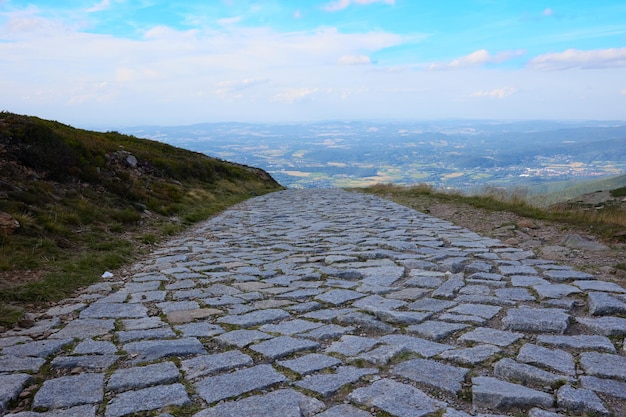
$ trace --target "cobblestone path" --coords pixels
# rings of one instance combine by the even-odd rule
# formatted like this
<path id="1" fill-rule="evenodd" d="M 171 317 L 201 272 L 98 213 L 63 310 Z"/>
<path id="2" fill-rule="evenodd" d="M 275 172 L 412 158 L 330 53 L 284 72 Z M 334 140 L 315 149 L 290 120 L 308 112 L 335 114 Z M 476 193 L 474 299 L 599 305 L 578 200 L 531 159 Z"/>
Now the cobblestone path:
<path id="1" fill-rule="evenodd" d="M 541 417 L 580 415 L 626 416 L 626 359 L 624 348 L 626 326 L 626 290 L 614 283 L 597 280 L 591 275 L 536 258 L 533 253 L 514 248 L 443 221 L 375 197 L 338 190 L 289 190 L 251 199 L 174 240 L 133 266 L 132 273 L 93 285 L 40 317 L 34 327 L 0 335 L 0 414 L 23 417 L 162 416 L 226 417 L 267 416 L 365 417 L 369 416 L 454 417 L 507 415 Z"/>

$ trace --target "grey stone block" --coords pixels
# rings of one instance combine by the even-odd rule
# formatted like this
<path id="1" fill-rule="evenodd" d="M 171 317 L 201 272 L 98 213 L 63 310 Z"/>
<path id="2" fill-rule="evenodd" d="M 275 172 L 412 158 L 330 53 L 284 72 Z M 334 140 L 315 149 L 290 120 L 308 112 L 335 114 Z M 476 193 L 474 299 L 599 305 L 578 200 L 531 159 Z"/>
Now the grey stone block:
<path id="1" fill-rule="evenodd" d="M 98 373 L 86 373 L 73 376 L 68 376 L 46 380 L 38 392 L 34 395 L 33 408 L 64 408 L 87 404 L 96 404 L 101 402 L 104 394 L 104 374 Z"/>
<path id="2" fill-rule="evenodd" d="M 252 350 L 261 354 L 268 359 L 276 359 L 299 351 L 315 349 L 320 346 L 318 343 L 307 339 L 296 338 L 288 336 L 280 336 L 248 347 Z"/>
<path id="3" fill-rule="evenodd" d="M 599 377 L 606 378 L 618 379 L 626 381 L 626 357 L 615 354 L 611 354 L 594 352 L 583 352 L 580 356 L 580 362 L 583 369 L 585 370 L 587 374 Z"/>
<path id="4" fill-rule="evenodd" d="M 539 335 L 536 340 L 542 344 L 564 348 L 584 350 L 597 350 L 609 352 L 615 352 L 616 350 L 614 346 L 608 338 L 604 336 L 594 335 L 555 336 L 549 335 Z"/>
<path id="5" fill-rule="evenodd" d="M 79 317 L 82 319 L 88 319 L 90 318 L 95 319 L 110 318 L 114 319 L 123 318 L 141 318 L 147 316 L 147 308 L 140 304 L 135 303 L 131 304 L 127 303 L 111 303 L 97 302 L 88 306 L 88 307 L 81 311 Z"/>
<path id="6" fill-rule="evenodd" d="M 426 358 L 429 358 L 447 350 L 453 349 L 453 346 L 406 335 L 385 335 L 380 340 L 387 344 L 401 347 L 408 351 L 416 353 Z"/>
<path id="7" fill-rule="evenodd" d="M 235 330 L 230 332 L 224 333 L 216 337 L 215 336 L 215 340 L 222 343 L 230 345 L 234 345 L 240 348 L 242 348 L 252 343 L 263 340 L 271 339 L 272 336 L 257 330 Z"/>
<path id="8" fill-rule="evenodd" d="M 17 373 L 16 374 L 0 375 L 0 413 L 2 413 L 6 410 L 9 403 L 10 402 L 18 398 L 24 387 L 30 382 L 32 378 L 29 374 Z"/>
<path id="9" fill-rule="evenodd" d="M 508 346 L 514 343 L 518 340 L 523 337 L 523 334 L 514 332 L 504 331 L 490 328 L 486 328 L 477 328 L 460 336 L 457 340 L 464 341 L 486 343 L 503 347 Z"/>
<path id="10" fill-rule="evenodd" d="M 85 339 L 104 335 L 114 330 L 115 326 L 115 321 L 112 319 L 80 319 L 71 321 L 62 329 L 56 333 L 51 335 L 50 338 L 55 339 Z"/>
<path id="11" fill-rule="evenodd" d="M 626 303 L 615 297 L 609 294 L 601 292 L 589 292 L 588 297 L 589 313 L 593 315 L 598 315 L 602 316 L 607 315 L 626 314 Z"/>
<path id="12" fill-rule="evenodd" d="M 174 384 L 172 385 L 161 385 L 134 391 L 129 391 L 119 394 L 109 401 L 106 408 L 106 417 L 120 417 L 139 412 L 160 409 L 169 406 L 181 406 L 191 403 L 185 388 L 182 384 Z"/>
<path id="13" fill-rule="evenodd" d="M 326 373 L 307 376 L 303 379 L 294 383 L 296 385 L 302 388 L 312 391 L 325 397 L 332 395 L 342 387 L 348 384 L 357 382 L 361 377 L 378 373 L 378 369 L 366 368 L 359 368 L 348 366 L 342 366 L 337 368 L 335 373 Z"/>
<path id="14" fill-rule="evenodd" d="M 78 355 L 83 354 L 100 354 L 98 355 L 114 354 L 117 352 L 117 348 L 112 342 L 104 341 L 97 341 L 90 339 L 86 339 L 78 344 L 74 349 L 73 353 Z"/>
<path id="15" fill-rule="evenodd" d="M 174 363 L 170 362 L 164 362 L 158 364 L 136 367 L 119 369 L 112 374 L 106 386 L 109 391 L 117 392 L 148 387 L 152 385 L 172 383 L 178 381 L 180 375 L 178 369 Z"/>
<path id="16" fill-rule="evenodd" d="M 235 325 L 246 328 L 256 326 L 278 320 L 282 320 L 290 317 L 289 313 L 283 310 L 277 309 L 267 309 L 265 310 L 260 310 L 241 315 L 226 316 L 219 319 L 217 322 Z"/>
<path id="17" fill-rule="evenodd" d="M 573 378 L 562 375 L 555 374 L 530 365 L 517 362 L 509 358 L 503 358 L 494 365 L 494 375 L 512 381 L 518 382 L 524 385 L 532 384 L 546 386 L 552 386 L 561 382 L 568 381 Z"/>
<path id="18" fill-rule="evenodd" d="M 349 395 L 349 399 L 355 403 L 369 407 L 375 407 L 386 412 L 395 417 L 423 417 L 438 412 L 446 407 L 445 403 L 432 398 L 420 390 L 409 385 L 400 383 L 389 379 L 381 379 L 366 387 L 356 389 Z"/>
<path id="19" fill-rule="evenodd" d="M 381 342 L 378 339 L 366 337 L 347 335 L 341 337 L 340 341 L 334 342 L 326 349 L 326 352 L 333 353 L 338 353 L 345 356 L 354 356 L 364 351 L 369 350 Z"/>
<path id="20" fill-rule="evenodd" d="M 345 334 L 353 331 L 356 328 L 352 326 L 341 326 L 333 324 L 328 324 L 298 335 L 299 336 L 317 340 L 335 339 Z"/>
<path id="21" fill-rule="evenodd" d="M 608 417 L 611 413 L 605 407 L 602 401 L 593 391 L 586 389 L 576 389 L 568 385 L 564 385 L 557 391 L 557 404 L 559 408 L 562 408 L 577 414 L 582 414 L 586 413 L 595 416 Z"/>
<path id="22" fill-rule="evenodd" d="M 331 408 L 324 412 L 315 415 L 315 417 L 373 417 L 373 415 L 366 411 L 360 409 L 348 404 L 341 404 Z"/>
<path id="23" fill-rule="evenodd" d="M 492 409 L 501 411 L 505 411 L 509 410 L 518 411 L 522 409 L 528 409 L 536 406 L 546 408 L 552 407 L 553 403 L 553 397 L 543 392 L 525 387 L 524 386 L 503 381 L 492 377 L 476 377 L 472 379 L 472 400 L 473 406 L 483 409 Z"/>
<path id="24" fill-rule="evenodd" d="M 323 324 L 317 322 L 313 322 L 308 320 L 296 319 L 282 322 L 278 324 L 267 324 L 260 327 L 259 330 L 270 333 L 279 333 L 285 335 L 292 335 L 308 331 L 322 326 Z"/>
<path id="25" fill-rule="evenodd" d="M 208 337 L 218 335 L 224 332 L 224 331 L 220 326 L 204 322 L 196 322 L 192 323 L 182 324 L 174 326 L 174 328 L 182 333 L 184 337 Z"/>
<path id="26" fill-rule="evenodd" d="M 96 417 L 97 405 L 83 405 L 66 409 L 54 410 L 49 411 L 44 413 L 40 413 L 27 411 L 10 414 L 11 417 Z"/>
<path id="27" fill-rule="evenodd" d="M 581 376 L 580 381 L 583 387 L 600 393 L 607 394 L 611 396 L 619 399 L 626 400 L 626 384 L 625 382 L 606 379 L 599 378 L 592 376 Z"/>
<path id="28" fill-rule="evenodd" d="M 621 336 L 626 335 L 626 318 L 610 316 L 603 316 L 605 317 L 591 318 L 581 317 L 576 319 L 578 323 L 579 323 L 595 333 L 606 336 Z"/>
<path id="29" fill-rule="evenodd" d="M 360 298 L 365 297 L 366 294 L 359 292 L 351 290 L 341 289 L 333 289 L 323 293 L 315 297 L 316 300 L 319 301 L 337 306 L 345 303 L 349 301 L 355 300 Z"/>
<path id="30" fill-rule="evenodd" d="M 440 362 L 424 359 L 413 359 L 408 361 L 402 362 L 391 369 L 391 373 L 407 378 L 413 381 L 425 384 L 456 395 L 461 389 L 468 369 L 460 367 L 448 365 Z"/>
<path id="31" fill-rule="evenodd" d="M 72 339 L 47 339 L 45 340 L 30 342 L 3 348 L 1 352 L 5 355 L 8 355 L 20 357 L 34 357 L 45 358 L 61 350 L 65 346 L 72 343 Z"/>
<path id="32" fill-rule="evenodd" d="M 488 345 L 480 345 L 469 348 L 449 350 L 442 352 L 439 356 L 445 359 L 449 359 L 461 364 L 471 365 L 475 365 L 481 362 L 483 362 L 489 359 L 493 356 L 501 352 L 501 349 L 496 346 L 487 344 Z"/>
<path id="33" fill-rule="evenodd" d="M 40 368 L 46 361 L 44 358 L 32 357 L 19 357 L 11 355 L 2 355 L 0 358 L 0 373 L 21 371 L 24 372 L 37 372 Z"/>
<path id="34" fill-rule="evenodd" d="M 119 360 L 119 356 L 115 355 L 78 355 L 76 356 L 58 356 L 51 361 L 51 366 L 54 368 L 82 368 L 88 370 L 92 370 L 103 371 L 114 365 Z"/>
<path id="35" fill-rule="evenodd" d="M 174 356 L 185 356 L 195 354 L 201 354 L 206 353 L 204 346 L 196 338 L 183 338 L 181 339 L 133 342 L 123 345 L 122 349 L 130 355 L 134 362 L 148 362 L 159 359 Z"/>
<path id="36" fill-rule="evenodd" d="M 575 366 L 574 357 L 569 353 L 565 351 L 557 349 L 550 349 L 537 345 L 528 343 L 522 346 L 516 359 L 521 362 L 537 365 L 548 368 L 567 375 L 575 375 Z"/>
<path id="37" fill-rule="evenodd" d="M 445 338 L 469 326 L 467 324 L 457 323 L 452 323 L 441 321 L 432 321 L 428 321 L 418 324 L 409 326 L 406 328 L 407 332 L 416 334 L 423 337 L 437 341 Z"/>
<path id="38" fill-rule="evenodd" d="M 395 331 L 395 328 L 387 324 L 368 314 L 353 312 L 337 317 L 337 323 L 344 325 L 353 325 L 366 331 L 386 333 L 391 333 Z"/>
<path id="39" fill-rule="evenodd" d="M 520 307 L 509 309 L 502 322 L 505 329 L 537 333 L 564 333 L 568 326 L 570 316 L 561 309 Z"/>
<path id="40" fill-rule="evenodd" d="M 177 335 L 168 327 L 159 328 L 142 330 L 120 331 L 116 333 L 118 339 L 120 343 L 125 343 L 138 340 L 163 339 L 172 338 Z"/>
<path id="41" fill-rule="evenodd" d="M 248 397 L 237 401 L 221 403 L 211 408 L 201 411 L 192 417 L 249 417 L 270 416 L 293 417 L 309 417 L 325 408 L 325 404 L 314 398 L 306 396 L 292 389 L 285 389 L 271 392 L 267 394 Z"/>
<path id="42" fill-rule="evenodd" d="M 287 378 L 273 369 L 272 365 L 258 365 L 253 367 L 240 370 L 223 375 L 208 377 L 199 381 L 194 384 L 197 392 L 207 403 L 211 404 L 221 400 L 237 396 L 251 391 L 263 389 L 280 382 L 285 382 Z"/>
<path id="43" fill-rule="evenodd" d="M 277 361 L 278 365 L 285 367 L 301 375 L 306 375 L 320 370 L 339 365 L 342 363 L 339 359 L 329 356 L 320 354 L 308 354 L 295 359 L 281 361 Z"/>

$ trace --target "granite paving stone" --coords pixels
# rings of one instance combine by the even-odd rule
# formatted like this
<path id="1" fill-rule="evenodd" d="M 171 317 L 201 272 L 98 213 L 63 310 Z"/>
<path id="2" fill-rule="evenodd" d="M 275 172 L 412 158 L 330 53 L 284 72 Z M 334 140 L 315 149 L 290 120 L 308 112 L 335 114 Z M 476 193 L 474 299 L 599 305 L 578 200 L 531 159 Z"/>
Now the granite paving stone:
<path id="1" fill-rule="evenodd" d="M 193 417 L 273 416 L 298 417 L 436 416 L 445 417 L 499 417 L 516 414 L 543 417 L 587 414 L 614 417 L 626 414 L 626 289 L 618 284 L 553 261 L 539 258 L 530 250 L 515 247 L 373 195 L 334 189 L 290 189 L 252 198 L 195 225 L 114 275 L 86 288 L 42 313 L 29 313 L 34 325 L 0 331 L 0 414 L 21 417 L 116 417 L 147 415 L 162 417 L 195 413 Z"/>
<path id="2" fill-rule="evenodd" d="M 194 384 L 197 392 L 203 400 L 210 404 L 225 399 L 233 397 L 255 390 L 259 390 L 287 380 L 285 376 L 275 370 L 271 365 L 263 364 L 229 373 L 205 378 Z"/>
<path id="3" fill-rule="evenodd" d="M 292 389 L 281 389 L 262 395 L 252 396 L 236 401 L 222 403 L 197 413 L 192 417 L 247 417 L 270 416 L 274 415 L 284 417 L 306 417 L 311 416 L 325 408 L 324 403 L 314 398 L 302 394 Z"/>
<path id="4" fill-rule="evenodd" d="M 77 375 L 67 376 L 46 380 L 33 399 L 33 408 L 64 408 L 87 404 L 94 404 L 102 402 L 104 391 L 104 374 L 100 373 L 85 373 Z"/>
<path id="5" fill-rule="evenodd" d="M 398 364 L 391 369 L 391 374 L 399 375 L 410 380 L 432 386 L 455 395 L 462 389 L 462 385 L 469 370 L 466 368 L 455 366 L 432 360 L 424 359 L 412 359 Z"/>
<path id="6" fill-rule="evenodd" d="M 224 352 L 208 355 L 201 355 L 185 360 L 181 361 L 181 368 L 188 379 L 195 379 L 199 377 L 229 370 L 253 365 L 254 363 L 250 356 L 237 350 L 232 350 Z"/>
<path id="7" fill-rule="evenodd" d="M 301 380 L 294 383 L 297 386 L 314 392 L 325 397 L 327 397 L 333 394 L 345 385 L 357 382 L 361 377 L 378 373 L 378 370 L 373 368 L 360 368 L 349 366 L 341 366 L 336 369 L 334 373 L 324 373 L 307 376 Z"/>
<path id="8" fill-rule="evenodd" d="M 112 374 L 106 385 L 107 390 L 117 392 L 148 387 L 152 385 L 172 383 L 179 379 L 179 370 L 173 362 L 166 361 L 161 363 L 136 367 L 119 369 Z"/>
<path id="9" fill-rule="evenodd" d="M 191 403 L 184 385 L 180 384 L 174 384 L 170 385 L 160 385 L 133 391 L 122 392 L 108 402 L 105 417 L 121 417 L 144 411 L 154 410 L 163 408 L 167 406 L 182 406 Z"/>

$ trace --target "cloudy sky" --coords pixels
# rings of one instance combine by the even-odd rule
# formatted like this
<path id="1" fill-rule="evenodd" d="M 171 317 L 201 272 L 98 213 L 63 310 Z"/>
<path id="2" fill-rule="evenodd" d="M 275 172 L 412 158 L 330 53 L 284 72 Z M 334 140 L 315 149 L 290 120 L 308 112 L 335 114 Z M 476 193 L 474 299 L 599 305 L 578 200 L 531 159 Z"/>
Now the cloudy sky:
<path id="1" fill-rule="evenodd" d="M 406 119 L 427 120 L 447 118 L 512 119 L 573 119 L 626 120 L 626 3 L 622 0 L 519 0 L 307 0 L 0 0 L 0 110 L 49 118 L 82 127 L 100 127 L 151 124 L 169 125 L 221 121 L 261 121 L 276 122 L 339 119 Z"/>

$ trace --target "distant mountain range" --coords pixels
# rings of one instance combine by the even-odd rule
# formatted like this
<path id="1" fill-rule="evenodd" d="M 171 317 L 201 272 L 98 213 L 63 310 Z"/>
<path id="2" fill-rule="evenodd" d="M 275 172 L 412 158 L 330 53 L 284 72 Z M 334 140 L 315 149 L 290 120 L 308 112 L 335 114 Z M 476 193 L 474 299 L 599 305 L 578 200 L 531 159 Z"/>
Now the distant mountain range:
<path id="1" fill-rule="evenodd" d="M 509 122 L 452 120 L 432 122 L 339 121 L 309 123 L 273 124 L 210 123 L 183 126 L 145 126 L 123 129 L 125 133 L 157 140 L 231 161 L 263 168 L 286 187 L 349 187 L 385 183 L 405 184 L 426 183 L 442 188 L 470 190 L 487 186 L 526 187 L 533 193 L 566 188 L 585 180 L 613 177 L 626 173 L 626 122 L 565 122 L 537 121 Z"/>

